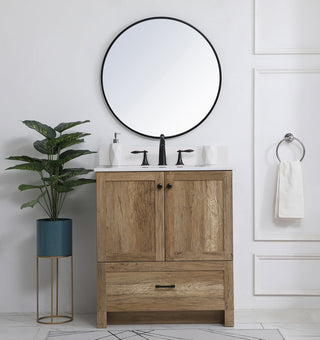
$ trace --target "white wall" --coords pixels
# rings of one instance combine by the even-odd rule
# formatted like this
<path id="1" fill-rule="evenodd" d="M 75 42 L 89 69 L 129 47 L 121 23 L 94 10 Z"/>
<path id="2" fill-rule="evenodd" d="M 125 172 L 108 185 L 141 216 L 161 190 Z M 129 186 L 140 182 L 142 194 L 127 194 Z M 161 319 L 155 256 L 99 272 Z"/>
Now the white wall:
<path id="1" fill-rule="evenodd" d="M 29 199 L 29 193 L 18 192 L 17 185 L 28 181 L 32 176 L 26 173 L 4 171 L 11 163 L 3 159 L 9 155 L 30 154 L 36 133 L 24 127 L 21 121 L 25 119 L 34 119 L 54 125 L 62 121 L 91 119 L 91 123 L 82 127 L 93 134 L 87 138 L 85 147 L 96 151 L 102 143 L 110 143 L 114 131 L 121 132 L 121 143 L 135 145 L 158 144 L 152 140 L 134 134 L 120 125 L 107 110 L 100 88 L 100 68 L 105 51 L 112 40 L 123 28 L 142 18 L 161 15 L 176 17 L 191 23 L 203 32 L 213 44 L 220 58 L 223 76 L 221 94 L 213 112 L 203 124 L 186 135 L 167 141 L 167 145 L 221 144 L 229 146 L 229 158 L 234 167 L 234 210 L 235 308 L 315 308 L 319 306 L 320 297 L 286 296 L 253 296 L 253 254 L 320 253 L 318 242 L 255 242 L 253 238 L 253 68 L 298 67 L 319 67 L 319 57 L 315 55 L 305 56 L 276 56 L 254 55 L 253 46 L 254 5 L 252 0 L 82 0 L 0 0 L 0 110 L 2 121 L 0 152 L 1 173 L 0 178 L 1 219 L 0 236 L 0 312 L 24 312 L 35 311 L 35 220 L 44 216 L 40 208 L 19 211 L 19 205 Z M 96 300 L 96 237 L 95 186 L 81 187 L 69 196 L 62 215 L 72 218 L 74 222 L 74 272 L 75 312 L 95 312 Z M 97 165 L 97 155 L 82 157 L 81 164 L 92 168 Z"/>

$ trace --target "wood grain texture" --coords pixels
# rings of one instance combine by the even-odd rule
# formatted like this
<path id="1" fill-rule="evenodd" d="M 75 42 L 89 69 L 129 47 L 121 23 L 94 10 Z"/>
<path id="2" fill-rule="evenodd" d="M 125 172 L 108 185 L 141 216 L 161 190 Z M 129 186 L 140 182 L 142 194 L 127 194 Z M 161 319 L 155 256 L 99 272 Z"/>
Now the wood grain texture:
<path id="1" fill-rule="evenodd" d="M 107 305 L 108 311 L 150 311 L 179 310 L 219 310 L 225 308 L 224 277 L 224 271 L 205 271 L 191 270 L 193 271 L 161 272 L 107 272 L 107 278 L 105 304 Z M 174 288 L 156 288 L 156 285 L 165 286 L 174 286 Z"/>
<path id="2" fill-rule="evenodd" d="M 98 263 L 97 266 L 97 311 L 105 311 L 105 304 L 103 303 L 105 294 L 106 278 L 106 269 L 104 264 Z"/>
<path id="3" fill-rule="evenodd" d="M 224 278 L 225 282 L 224 283 L 226 288 L 225 293 L 226 309 L 233 310 L 234 308 L 234 303 L 233 284 L 233 262 L 231 261 L 226 261 L 225 264 L 225 271 Z"/>
<path id="4" fill-rule="evenodd" d="M 198 261 L 172 262 L 167 262 L 156 262 L 156 266 L 154 262 L 125 262 L 105 263 L 103 264 L 106 271 L 109 272 L 150 272 L 155 271 L 159 272 L 163 271 L 167 272 L 171 271 L 175 272 L 180 271 L 192 271 L 196 270 L 200 271 L 204 270 L 205 271 L 225 271 L 225 261 Z"/>
<path id="5" fill-rule="evenodd" d="M 224 317 L 224 323 L 225 327 L 234 327 L 234 310 L 225 310 L 224 313 L 225 314 Z"/>
<path id="6" fill-rule="evenodd" d="M 232 171 L 224 171 L 224 242 L 225 260 L 233 260 L 233 199 L 232 192 L 233 194 L 232 181 Z"/>
<path id="7" fill-rule="evenodd" d="M 98 311 L 97 314 L 97 328 L 106 328 L 107 326 L 107 313 L 105 310 L 104 312 Z"/>
<path id="8" fill-rule="evenodd" d="M 201 260 L 223 260 L 232 258 L 232 210 L 228 206 L 230 200 L 232 196 L 232 188 L 229 181 L 232 172 L 224 171 L 196 171 L 194 172 L 170 172 L 166 173 L 165 182 L 172 184 L 172 189 L 167 189 L 165 193 L 165 205 L 166 213 L 165 217 L 166 233 L 166 260 L 170 261 Z"/>
<path id="9" fill-rule="evenodd" d="M 234 325 L 234 299 L 233 278 L 233 262 L 231 261 L 226 261 L 225 264 L 224 278 L 225 294 L 225 326 L 228 326 L 233 327 Z"/>
<path id="10" fill-rule="evenodd" d="M 164 298 L 150 299 L 146 297 L 140 298 L 133 298 L 129 301 L 123 297 L 118 298 L 120 299 L 114 300 L 108 300 L 108 310 L 111 312 L 124 311 L 170 311 L 211 310 L 224 310 L 225 308 L 224 300 L 211 300 L 207 298 Z"/>
<path id="11" fill-rule="evenodd" d="M 97 209 L 98 213 L 97 226 L 97 255 L 98 261 L 141 261 L 164 260 L 164 230 L 163 191 L 156 189 L 157 184 L 163 182 L 163 173 L 152 172 L 147 174 L 138 172 L 139 173 L 97 173 L 97 190 L 98 194 Z"/>
<path id="12" fill-rule="evenodd" d="M 156 188 L 155 201 L 155 214 L 154 219 L 155 217 L 156 247 L 156 261 L 165 261 L 165 251 L 166 247 L 165 242 L 165 226 L 164 213 L 165 215 L 164 206 L 164 173 L 160 172 L 155 174 L 155 184 L 154 182 L 155 188 L 159 184 L 161 184 L 163 188 L 161 189 Z"/>
<path id="13" fill-rule="evenodd" d="M 224 315 L 223 311 L 172 311 L 174 312 L 169 311 L 161 312 L 158 311 L 154 312 L 150 311 L 148 312 L 108 312 L 108 324 L 154 324 L 158 323 L 167 324 L 172 324 L 176 323 L 180 324 L 185 323 L 195 324 L 224 323 Z"/>
<path id="14" fill-rule="evenodd" d="M 108 315 L 108 323 L 122 323 L 173 322 L 185 320 L 212 320 L 207 322 L 225 322 L 226 327 L 234 325 L 233 287 L 233 261 L 232 212 L 232 171 L 182 171 L 180 172 L 121 172 L 97 174 L 97 259 L 98 263 L 97 302 L 97 319 L 98 327 L 106 327 Z M 157 189 L 157 184 L 163 184 L 163 189 Z M 165 187 L 169 183 L 173 185 L 171 189 Z M 155 288 L 156 285 L 172 287 Z"/>
<path id="15" fill-rule="evenodd" d="M 107 273 L 107 282 L 106 289 L 108 302 L 112 298 L 125 297 L 129 300 L 132 298 L 146 297 L 150 298 L 167 297 L 204 297 L 216 299 L 224 299 L 224 284 L 223 271 L 190 271 L 186 272 L 133 272 Z M 176 288 L 156 288 L 156 285 L 174 285 Z"/>
<path id="16" fill-rule="evenodd" d="M 107 316 L 105 298 L 105 291 L 106 281 L 105 277 L 106 273 L 104 264 L 97 263 L 97 268 L 97 327 L 100 328 L 105 328 L 107 325 Z"/>

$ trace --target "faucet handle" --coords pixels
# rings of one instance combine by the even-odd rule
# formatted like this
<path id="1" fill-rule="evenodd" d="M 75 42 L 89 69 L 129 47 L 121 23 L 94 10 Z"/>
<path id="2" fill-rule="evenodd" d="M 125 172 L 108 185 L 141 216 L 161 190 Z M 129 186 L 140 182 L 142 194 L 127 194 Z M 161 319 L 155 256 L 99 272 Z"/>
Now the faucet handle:
<path id="1" fill-rule="evenodd" d="M 187 149 L 185 150 L 180 150 L 176 151 L 178 152 L 178 159 L 176 165 L 184 165 L 183 161 L 182 160 L 182 155 L 181 153 L 183 152 L 190 153 L 195 151 L 192 149 Z"/>
<path id="2" fill-rule="evenodd" d="M 143 160 L 141 165 L 143 166 L 147 166 L 149 165 L 148 161 L 147 156 L 148 151 L 146 150 L 138 151 L 134 150 L 136 151 L 131 151 L 132 154 L 138 154 L 142 153 L 144 154 L 143 156 Z"/>

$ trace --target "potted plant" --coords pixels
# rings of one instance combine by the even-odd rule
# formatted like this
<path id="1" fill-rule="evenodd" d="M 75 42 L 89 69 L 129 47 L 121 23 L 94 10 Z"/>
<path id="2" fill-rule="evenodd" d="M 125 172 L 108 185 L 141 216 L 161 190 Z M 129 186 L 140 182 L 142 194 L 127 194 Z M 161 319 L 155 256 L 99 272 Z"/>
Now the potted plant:
<path id="1" fill-rule="evenodd" d="M 38 256 L 65 256 L 72 255 L 72 220 L 65 218 L 58 218 L 63 206 L 67 194 L 77 186 L 95 182 L 95 179 L 79 178 L 79 176 L 87 174 L 94 170 L 82 168 L 65 167 L 67 163 L 75 158 L 95 152 L 89 150 L 71 149 L 65 150 L 65 149 L 77 144 L 84 142 L 84 137 L 91 134 L 80 132 L 75 132 L 65 133 L 66 130 L 78 125 L 89 122 L 89 120 L 72 122 L 62 123 L 53 128 L 45 124 L 32 120 L 26 120 L 22 122 L 28 127 L 35 130 L 46 138 L 36 141 L 32 144 L 36 150 L 46 157 L 40 158 L 25 156 L 11 156 L 6 159 L 24 162 L 8 168 L 7 170 L 17 169 L 33 171 L 39 173 L 40 181 L 38 184 L 21 184 L 18 188 L 22 191 L 29 190 L 38 191 L 37 197 L 21 205 L 21 209 L 39 204 L 48 216 L 47 218 L 37 220 L 37 252 Z"/>

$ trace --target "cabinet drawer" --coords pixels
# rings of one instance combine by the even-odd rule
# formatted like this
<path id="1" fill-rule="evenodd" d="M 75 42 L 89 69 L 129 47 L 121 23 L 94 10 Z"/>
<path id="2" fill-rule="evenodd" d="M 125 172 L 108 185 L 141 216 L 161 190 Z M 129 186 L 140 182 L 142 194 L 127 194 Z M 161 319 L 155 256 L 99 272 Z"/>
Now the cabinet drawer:
<path id="1" fill-rule="evenodd" d="M 120 311 L 166 311 L 173 310 L 217 310 L 224 309 L 225 305 L 224 300 L 224 271 L 215 271 L 165 272 L 106 272 L 105 282 L 107 311 L 113 312 Z"/>

